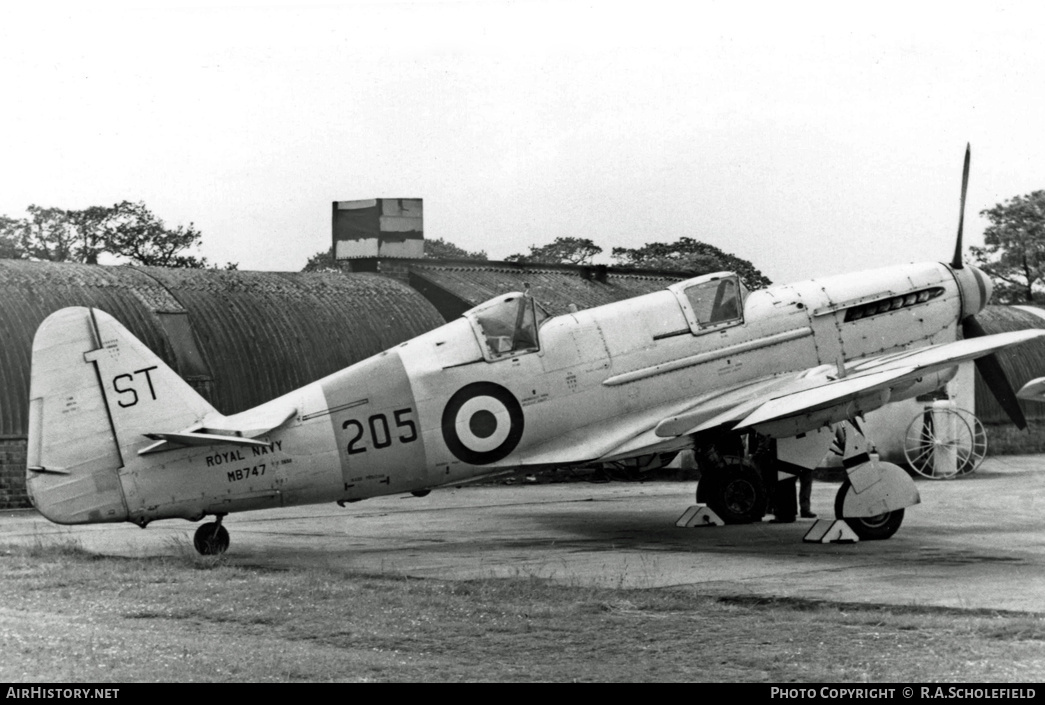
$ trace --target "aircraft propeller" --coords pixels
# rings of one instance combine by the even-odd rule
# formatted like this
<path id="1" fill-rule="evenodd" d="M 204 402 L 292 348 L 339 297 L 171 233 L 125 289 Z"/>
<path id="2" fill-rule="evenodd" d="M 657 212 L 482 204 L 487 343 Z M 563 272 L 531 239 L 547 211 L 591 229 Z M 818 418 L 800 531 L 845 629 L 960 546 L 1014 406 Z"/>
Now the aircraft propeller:
<path id="1" fill-rule="evenodd" d="M 975 359 L 976 368 L 998 402 L 1015 425 L 1022 430 L 1027 426 L 1026 420 L 1013 389 L 995 353 Z M 971 147 L 967 144 L 964 162 L 961 192 L 959 223 L 955 250 L 951 265 L 953 270 L 962 270 L 964 266 L 962 259 L 962 244 L 964 217 L 970 162 Z M 970 314 L 961 321 L 963 338 L 970 339 L 987 335 L 981 324 Z"/>
<path id="2" fill-rule="evenodd" d="M 964 265 L 962 259 L 962 244 L 964 215 L 967 189 L 970 166 L 971 150 L 971 145 L 967 142 L 967 148 L 965 153 L 961 191 L 959 223 L 955 250 L 951 265 L 955 269 L 962 269 Z"/>

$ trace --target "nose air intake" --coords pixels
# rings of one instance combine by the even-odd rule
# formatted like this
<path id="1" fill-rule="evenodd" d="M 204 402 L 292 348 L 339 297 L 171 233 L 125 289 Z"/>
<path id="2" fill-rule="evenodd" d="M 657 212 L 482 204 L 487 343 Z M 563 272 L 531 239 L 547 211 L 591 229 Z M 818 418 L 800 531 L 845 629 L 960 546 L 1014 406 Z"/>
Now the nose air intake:
<path id="1" fill-rule="evenodd" d="M 958 269 L 951 269 L 960 290 L 962 304 L 961 319 L 966 319 L 979 313 L 988 305 L 993 292 L 993 284 L 987 275 L 976 267 L 968 266 Z"/>
<path id="2" fill-rule="evenodd" d="M 971 315 L 978 313 L 983 310 L 990 301 L 993 293 L 993 284 L 990 278 L 982 271 L 975 267 L 969 267 L 970 271 L 974 274 L 977 284 L 981 303 L 976 312 Z"/>

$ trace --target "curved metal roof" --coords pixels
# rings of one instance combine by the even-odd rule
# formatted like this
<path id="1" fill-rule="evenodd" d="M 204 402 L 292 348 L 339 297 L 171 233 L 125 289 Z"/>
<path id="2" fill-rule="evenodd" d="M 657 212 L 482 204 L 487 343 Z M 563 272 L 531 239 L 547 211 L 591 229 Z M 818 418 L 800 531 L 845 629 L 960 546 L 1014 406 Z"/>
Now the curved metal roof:
<path id="1" fill-rule="evenodd" d="M 697 276 L 693 273 L 586 265 L 502 262 L 497 261 L 413 259 L 395 261 L 394 266 L 408 270 L 410 284 L 428 297 L 448 320 L 479 304 L 505 293 L 527 289 L 537 302 L 552 315 L 566 313 L 574 306 L 585 309 L 638 296 L 663 289 L 676 282 Z M 382 267 L 390 261 L 382 260 Z"/>
<path id="2" fill-rule="evenodd" d="M 1036 339 L 998 352 L 998 359 L 1014 390 L 1018 389 L 1033 378 L 1045 376 L 1045 339 Z M 987 307 L 976 317 L 988 334 L 1033 328 L 1045 330 L 1045 318 L 1022 307 L 997 305 Z M 983 423 L 1011 423 L 978 372 L 975 376 L 975 402 L 976 414 Z M 1019 400 L 1027 419 L 1045 419 L 1045 404 Z"/>
<path id="3" fill-rule="evenodd" d="M 32 339 L 38 326 L 50 313 L 67 306 L 92 306 L 110 313 L 198 389 L 220 412 L 234 413 L 276 397 L 442 324 L 443 319 L 425 298 L 403 283 L 374 274 L 298 273 L 176 269 L 0 260 L 0 436 L 25 437 Z"/>

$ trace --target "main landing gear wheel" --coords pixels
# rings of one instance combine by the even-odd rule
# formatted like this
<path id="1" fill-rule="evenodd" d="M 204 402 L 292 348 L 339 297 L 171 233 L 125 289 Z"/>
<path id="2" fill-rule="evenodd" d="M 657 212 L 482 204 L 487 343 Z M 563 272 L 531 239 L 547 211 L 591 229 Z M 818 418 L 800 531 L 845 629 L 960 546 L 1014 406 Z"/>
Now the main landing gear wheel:
<path id="1" fill-rule="evenodd" d="M 843 519 L 861 540 L 884 540 L 890 538 L 901 526 L 904 516 L 903 508 L 871 517 L 843 517 L 843 506 L 845 498 L 852 486 L 850 480 L 846 479 L 841 485 L 836 495 L 835 502 L 835 516 L 839 519 Z"/>
<path id="2" fill-rule="evenodd" d="M 221 524 L 221 518 L 216 521 L 207 523 L 199 526 L 194 535 L 194 546 L 201 555 L 219 555 L 224 553 L 229 546 L 230 540 L 228 531 Z"/>
<path id="3" fill-rule="evenodd" d="M 767 505 L 767 492 L 759 472 L 753 463 L 738 457 L 723 457 L 721 463 L 708 471 L 703 473 L 697 489 L 697 501 L 706 503 L 726 524 L 736 524 L 760 521 L 765 514 Z"/>

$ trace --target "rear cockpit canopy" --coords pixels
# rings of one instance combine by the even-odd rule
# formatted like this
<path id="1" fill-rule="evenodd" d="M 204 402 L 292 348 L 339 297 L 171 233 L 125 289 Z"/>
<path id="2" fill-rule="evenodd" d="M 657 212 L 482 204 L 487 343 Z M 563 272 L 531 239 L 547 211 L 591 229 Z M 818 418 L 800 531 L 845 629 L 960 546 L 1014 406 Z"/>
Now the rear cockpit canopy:
<path id="1" fill-rule="evenodd" d="M 488 362 L 539 350 L 538 327 L 548 318 L 548 314 L 526 293 L 512 292 L 495 298 L 468 311 L 463 315 L 471 324 L 483 350 L 484 357 Z"/>
<path id="2" fill-rule="evenodd" d="M 668 287 L 678 299 L 693 334 L 698 334 L 743 323 L 743 309 L 748 292 L 737 275 L 731 272 L 716 272 L 680 282 Z"/>

